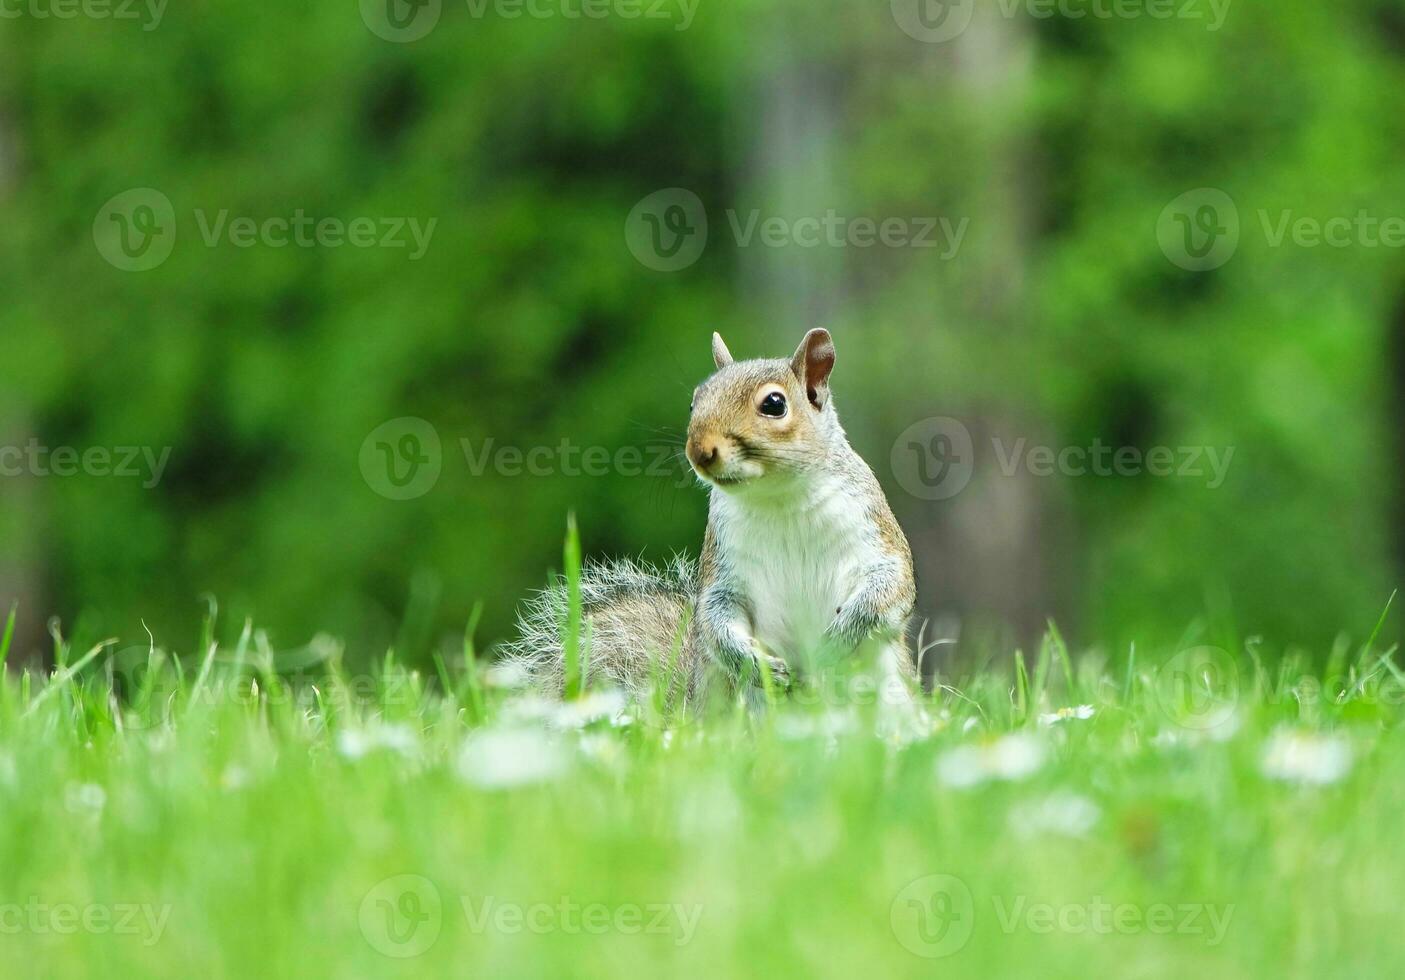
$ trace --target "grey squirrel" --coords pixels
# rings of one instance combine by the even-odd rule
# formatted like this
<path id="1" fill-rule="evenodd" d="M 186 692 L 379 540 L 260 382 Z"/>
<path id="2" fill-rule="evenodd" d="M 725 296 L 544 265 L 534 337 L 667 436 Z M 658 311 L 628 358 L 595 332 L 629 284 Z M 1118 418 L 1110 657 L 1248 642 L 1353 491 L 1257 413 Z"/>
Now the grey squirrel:
<path id="1" fill-rule="evenodd" d="M 776 688 L 787 689 L 796 674 L 872 645 L 882 674 L 910 693 L 919 682 L 905 636 L 916 598 L 911 551 L 872 470 L 851 448 L 837 415 L 829 384 L 837 353 L 828 330 L 810 330 L 791 358 L 735 361 L 718 333 L 712 336 L 715 372 L 694 391 L 685 453 L 697 477 L 710 489 L 709 514 L 700 564 L 681 557 L 662 570 L 627 561 L 586 565 L 581 582 L 583 613 L 589 632 L 585 676 L 641 696 L 669 670 L 660 663 L 676 650 L 670 683 L 692 701 L 717 680 L 753 699 L 762 691 L 764 668 Z M 560 694 L 565 679 L 561 631 L 567 608 L 565 583 L 559 582 L 530 601 L 519 622 L 519 636 L 504 648 L 504 662 L 520 665 L 537 685 Z"/>

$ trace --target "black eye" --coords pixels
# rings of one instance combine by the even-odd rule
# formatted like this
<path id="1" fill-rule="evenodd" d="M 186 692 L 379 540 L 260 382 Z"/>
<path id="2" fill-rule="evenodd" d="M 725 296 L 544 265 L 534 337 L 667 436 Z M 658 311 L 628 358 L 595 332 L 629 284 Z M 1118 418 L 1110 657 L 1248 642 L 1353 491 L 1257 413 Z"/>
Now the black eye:
<path id="1" fill-rule="evenodd" d="M 780 392 L 772 392 L 765 397 L 761 403 L 759 409 L 762 415 L 774 418 L 782 418 L 786 413 L 786 399 Z"/>

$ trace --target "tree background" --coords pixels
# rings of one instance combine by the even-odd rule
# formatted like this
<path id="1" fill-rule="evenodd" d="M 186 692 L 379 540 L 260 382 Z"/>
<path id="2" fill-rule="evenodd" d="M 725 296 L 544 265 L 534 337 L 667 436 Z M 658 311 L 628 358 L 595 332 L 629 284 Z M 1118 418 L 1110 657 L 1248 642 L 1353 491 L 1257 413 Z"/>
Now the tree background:
<path id="1" fill-rule="evenodd" d="M 154 30 L 129 20 L 6 15 L 0 36 L 0 445 L 171 447 L 160 484 L 96 475 L 0 476 L 0 598 L 18 600 L 21 651 L 40 649 L 51 614 L 74 639 L 194 637 L 207 593 L 220 601 L 222 635 L 252 616 L 282 648 L 331 632 L 358 658 L 395 647 L 416 663 L 455 638 L 481 600 L 481 640 L 505 636 L 517 602 L 558 564 L 566 513 L 577 513 L 587 554 L 655 557 L 700 547 L 706 500 L 675 463 L 666 476 L 473 473 L 460 447 L 677 447 L 715 328 L 741 357 L 787 354 L 809 326 L 827 325 L 837 338 L 836 398 L 854 443 L 882 480 L 917 553 L 922 612 L 940 634 L 1027 644 L 1052 616 L 1076 646 L 1174 645 L 1204 623 L 1323 653 L 1339 631 L 1368 632 L 1397 581 L 1405 539 L 1401 480 L 1405 360 L 1405 249 L 1274 244 L 1259 219 L 1405 216 L 1405 2 L 1232 4 L 1217 31 L 1208 5 L 1102 5 L 977 3 L 968 29 L 941 44 L 902 31 L 903 3 L 699 2 L 692 20 L 641 18 L 536 17 L 446 0 L 435 29 L 412 43 L 392 43 L 373 30 L 376 4 L 314 3 L 257 10 L 231 0 L 171 4 Z M 1020 440 L 1047 446 L 1234 447 L 1227 479 L 1004 475 L 990 447 Z M 422 260 L 403 249 L 205 245 L 195 214 L 287 218 L 299 210 L 316 218 L 413 217 L 438 222 Z M 961 249 L 740 244 L 729 220 L 824 216 L 967 219 Z M 156 188 L 173 202 L 178 232 L 171 258 L 149 272 L 124 272 L 104 259 L 92 231 L 103 203 L 129 188 Z M 974 479 L 954 498 L 930 502 L 905 491 L 889 460 L 903 430 L 934 415 L 959 419 L 974 436 Z M 687 268 L 662 273 L 630 253 L 625 222 L 638 201 L 670 187 L 695 193 L 708 215 L 707 247 Z M 1157 242 L 1164 209 L 1198 187 L 1222 190 L 1237 206 L 1242 235 L 1232 259 L 1210 272 L 1179 268 Z M 411 500 L 387 499 L 362 476 L 361 447 L 379 425 L 405 416 L 427 420 L 443 442 L 441 477 Z"/>

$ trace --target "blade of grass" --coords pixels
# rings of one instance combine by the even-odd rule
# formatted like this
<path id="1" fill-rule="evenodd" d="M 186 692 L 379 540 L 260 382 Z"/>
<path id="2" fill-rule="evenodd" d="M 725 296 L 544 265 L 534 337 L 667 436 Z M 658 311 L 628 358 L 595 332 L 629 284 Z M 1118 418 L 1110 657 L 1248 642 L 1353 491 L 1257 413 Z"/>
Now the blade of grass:
<path id="1" fill-rule="evenodd" d="M 1136 649 L 1135 640 L 1130 644 L 1123 698 L 1123 707 L 1130 710 L 1132 706 L 1132 700 L 1136 667 Z"/>
<path id="2" fill-rule="evenodd" d="M 213 637 L 213 611 L 214 605 L 211 601 L 211 614 L 207 617 L 206 624 L 202 631 L 202 641 L 205 654 L 199 672 L 192 688 L 187 704 L 187 713 L 194 709 L 202 695 L 211 672 L 216 655 L 218 646 Z"/>
<path id="3" fill-rule="evenodd" d="M 51 697 L 66 689 L 68 684 L 80 671 L 106 648 L 116 643 L 117 639 L 113 638 L 100 642 L 71 665 L 63 667 L 52 675 L 49 682 L 28 706 L 24 714 L 27 716 L 32 714 Z"/>
<path id="4" fill-rule="evenodd" d="M 1016 648 L 1015 655 L 1016 687 L 1016 701 L 1015 705 L 1018 715 L 1016 724 L 1023 724 L 1027 722 L 1030 716 L 1030 680 L 1022 650 Z"/>
<path id="5" fill-rule="evenodd" d="M 566 621 L 563 625 L 564 698 L 571 699 L 580 696 L 582 685 L 581 643 L 582 603 L 580 590 L 582 566 L 580 541 L 574 513 L 568 515 L 567 532 L 563 552 L 567 598 Z"/>
<path id="6" fill-rule="evenodd" d="M 1374 643 L 1379 636 L 1392 605 L 1397 595 L 1398 590 L 1393 590 L 1384 607 L 1371 633 L 1366 642 L 1365 646 L 1367 650 L 1371 649 Z"/>
<path id="7" fill-rule="evenodd" d="M 463 684 L 456 693 L 457 700 L 463 704 L 465 692 L 468 696 L 468 702 L 472 709 L 474 722 L 482 722 L 485 717 L 485 700 L 479 670 L 474 636 L 483 610 L 481 602 L 474 605 L 465 628 L 463 643 L 463 654 L 465 673 Z"/>
<path id="8" fill-rule="evenodd" d="M 11 607 L 7 617 L 3 633 L 0 637 L 0 669 L 4 666 L 7 660 L 12 640 L 17 612 L 18 604 L 16 601 Z"/>
<path id="9" fill-rule="evenodd" d="M 1069 699 L 1077 700 L 1078 691 L 1075 682 L 1073 669 L 1066 644 L 1052 617 L 1048 621 L 1048 634 L 1055 653 L 1058 658 L 1064 673 Z"/>

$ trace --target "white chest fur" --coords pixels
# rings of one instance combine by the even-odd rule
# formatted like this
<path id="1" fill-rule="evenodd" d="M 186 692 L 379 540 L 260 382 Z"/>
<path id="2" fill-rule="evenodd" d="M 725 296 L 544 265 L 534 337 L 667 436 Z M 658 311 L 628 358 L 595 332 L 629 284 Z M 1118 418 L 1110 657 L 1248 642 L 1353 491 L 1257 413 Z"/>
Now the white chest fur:
<path id="1" fill-rule="evenodd" d="M 741 586 L 751 610 L 753 634 L 768 650 L 792 663 L 810 663 L 839 607 L 856 591 L 865 568 L 877 561 L 877 541 L 863 508 L 849 488 L 836 484 L 793 500 L 749 501 L 720 495 L 713 505 L 718 544 L 732 579 Z"/>

